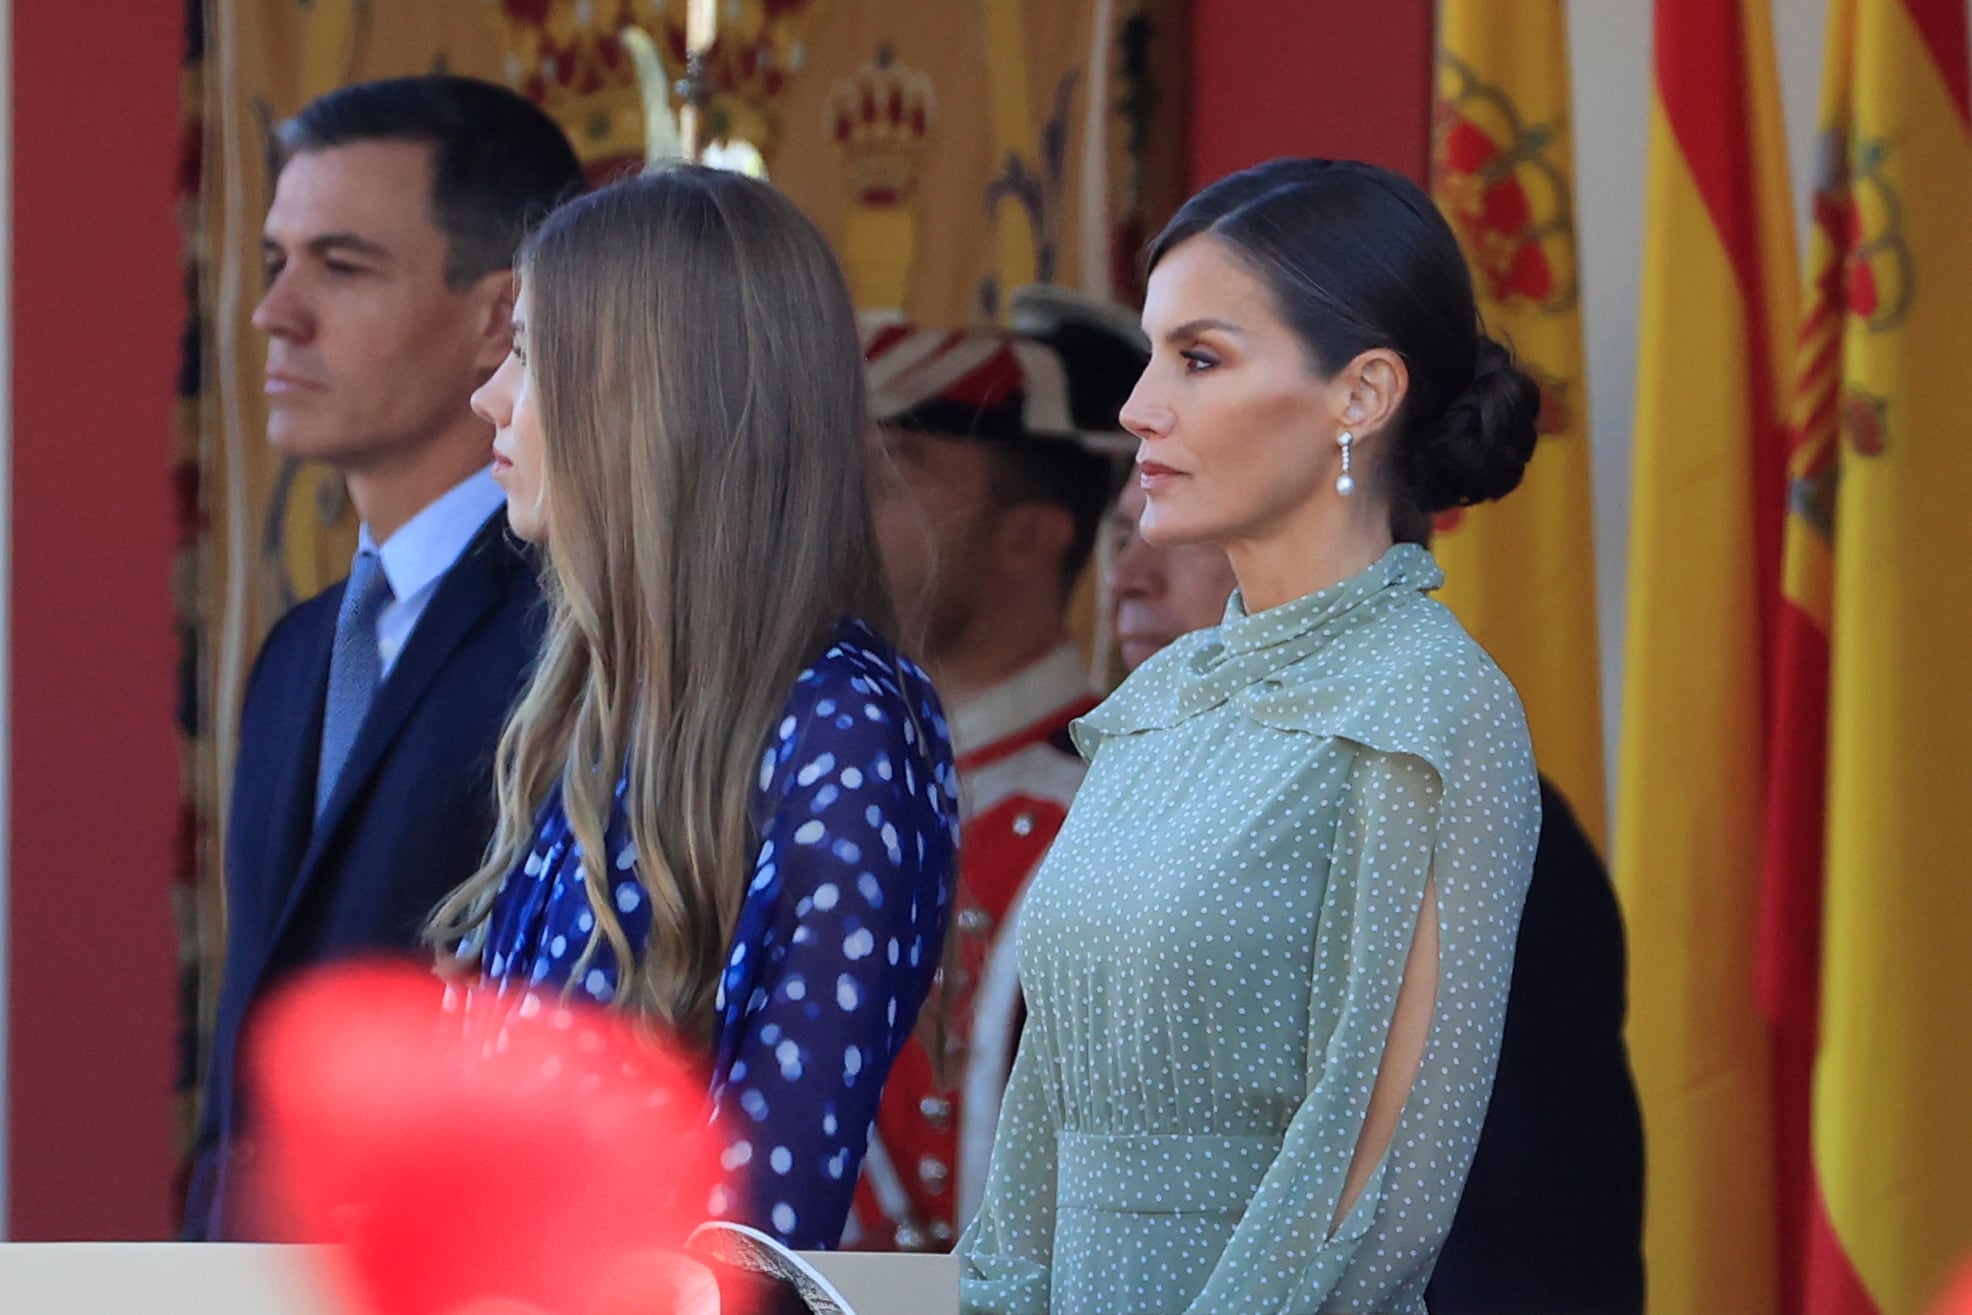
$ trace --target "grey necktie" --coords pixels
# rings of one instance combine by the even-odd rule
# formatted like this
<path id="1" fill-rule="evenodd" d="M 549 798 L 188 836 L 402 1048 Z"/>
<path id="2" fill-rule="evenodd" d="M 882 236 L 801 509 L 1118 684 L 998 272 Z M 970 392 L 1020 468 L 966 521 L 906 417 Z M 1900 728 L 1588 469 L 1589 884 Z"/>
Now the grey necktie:
<path id="1" fill-rule="evenodd" d="M 333 642 L 322 735 L 316 797 L 316 816 L 324 810 L 365 718 L 382 675 L 376 623 L 383 608 L 394 598 L 377 552 L 365 549 L 356 555 L 338 614 Z"/>

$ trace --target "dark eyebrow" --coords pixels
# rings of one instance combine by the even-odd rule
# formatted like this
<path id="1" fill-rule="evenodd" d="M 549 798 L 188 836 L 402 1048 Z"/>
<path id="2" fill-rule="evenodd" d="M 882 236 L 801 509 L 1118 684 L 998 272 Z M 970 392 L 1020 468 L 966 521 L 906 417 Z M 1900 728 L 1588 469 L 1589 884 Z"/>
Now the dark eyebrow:
<path id="1" fill-rule="evenodd" d="M 337 232 L 322 235 L 310 240 L 307 247 L 312 253 L 323 256 L 338 252 L 361 256 L 380 261 L 390 261 L 393 257 L 391 251 L 381 244 L 353 233 Z"/>
<path id="2" fill-rule="evenodd" d="M 308 251 L 321 258 L 338 253 L 363 257 L 382 262 L 393 260 L 391 250 L 379 243 L 350 232 L 332 232 L 314 237 L 305 244 Z M 261 245 L 264 255 L 284 251 L 283 246 L 271 237 L 263 236 Z"/>
<path id="3" fill-rule="evenodd" d="M 1174 328 L 1165 335 L 1166 341 L 1176 341 L 1194 338 L 1207 331 L 1216 330 L 1236 336 L 1243 336 L 1243 330 L 1233 323 L 1210 317 L 1191 320 Z"/>

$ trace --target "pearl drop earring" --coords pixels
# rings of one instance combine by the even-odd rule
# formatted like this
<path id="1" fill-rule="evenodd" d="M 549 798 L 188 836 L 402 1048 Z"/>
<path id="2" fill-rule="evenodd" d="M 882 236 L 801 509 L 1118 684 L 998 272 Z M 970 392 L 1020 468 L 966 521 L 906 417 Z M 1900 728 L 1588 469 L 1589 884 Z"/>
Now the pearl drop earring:
<path id="1" fill-rule="evenodd" d="M 1336 480 L 1335 487 L 1337 494 L 1343 497 L 1350 497 L 1355 489 L 1355 483 L 1351 471 L 1351 458 L 1354 435 L 1348 431 L 1341 431 L 1338 437 L 1341 461 L 1341 471 Z"/>

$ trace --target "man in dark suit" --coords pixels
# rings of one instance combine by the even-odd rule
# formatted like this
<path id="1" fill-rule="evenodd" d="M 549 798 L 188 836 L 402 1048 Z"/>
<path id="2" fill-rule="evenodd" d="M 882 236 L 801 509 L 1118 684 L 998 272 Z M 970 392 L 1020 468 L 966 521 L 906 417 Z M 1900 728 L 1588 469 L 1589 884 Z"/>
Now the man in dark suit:
<path id="1" fill-rule="evenodd" d="M 1431 1315 L 1642 1315 L 1645 1303 L 1642 1253 L 1644 1145 L 1640 1111 L 1623 1036 L 1626 1001 L 1626 955 L 1621 914 L 1608 874 L 1566 802 L 1543 777 L 1541 830 L 1519 934 L 1494 1088 L 1464 1192 L 1425 1297 Z M 1211 545 L 1156 547 L 1135 534 L 1144 496 L 1132 481 L 1111 511 L 1107 581 L 1119 650 L 1130 669 L 1182 634 L 1219 623 L 1235 581 L 1224 553 Z"/>
<path id="2" fill-rule="evenodd" d="M 485 82 L 437 76 L 352 85 L 313 102 L 279 130 L 283 163 L 262 236 L 268 286 L 252 320 L 267 338 L 268 441 L 287 456 L 329 464 L 343 475 L 363 526 L 349 581 L 293 608 L 268 635 L 246 690 L 226 849 L 227 952 L 184 1229 L 187 1239 L 239 1237 L 254 1155 L 252 1120 L 241 1089 L 242 1044 L 266 995 L 299 970 L 350 956 L 418 952 L 420 928 L 434 904 L 478 867 L 494 822 L 491 771 L 498 735 L 534 656 L 541 618 L 535 567 L 506 532 L 503 495 L 490 476 L 491 429 L 471 412 L 468 398 L 509 353 L 514 253 L 528 228 L 583 185 L 578 159 L 553 121 L 522 97 Z"/>

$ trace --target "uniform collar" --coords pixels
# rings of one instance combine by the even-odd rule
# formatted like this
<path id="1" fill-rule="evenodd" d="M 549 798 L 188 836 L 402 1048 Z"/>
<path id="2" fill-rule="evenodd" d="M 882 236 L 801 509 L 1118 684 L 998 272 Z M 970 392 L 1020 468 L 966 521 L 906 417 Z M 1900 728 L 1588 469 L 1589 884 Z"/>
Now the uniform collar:
<path id="1" fill-rule="evenodd" d="M 1008 679 L 955 705 L 949 719 L 955 753 L 962 758 L 1026 729 L 1092 694 L 1087 667 L 1078 647 L 1071 641 L 1063 641 L 1057 648 Z"/>

